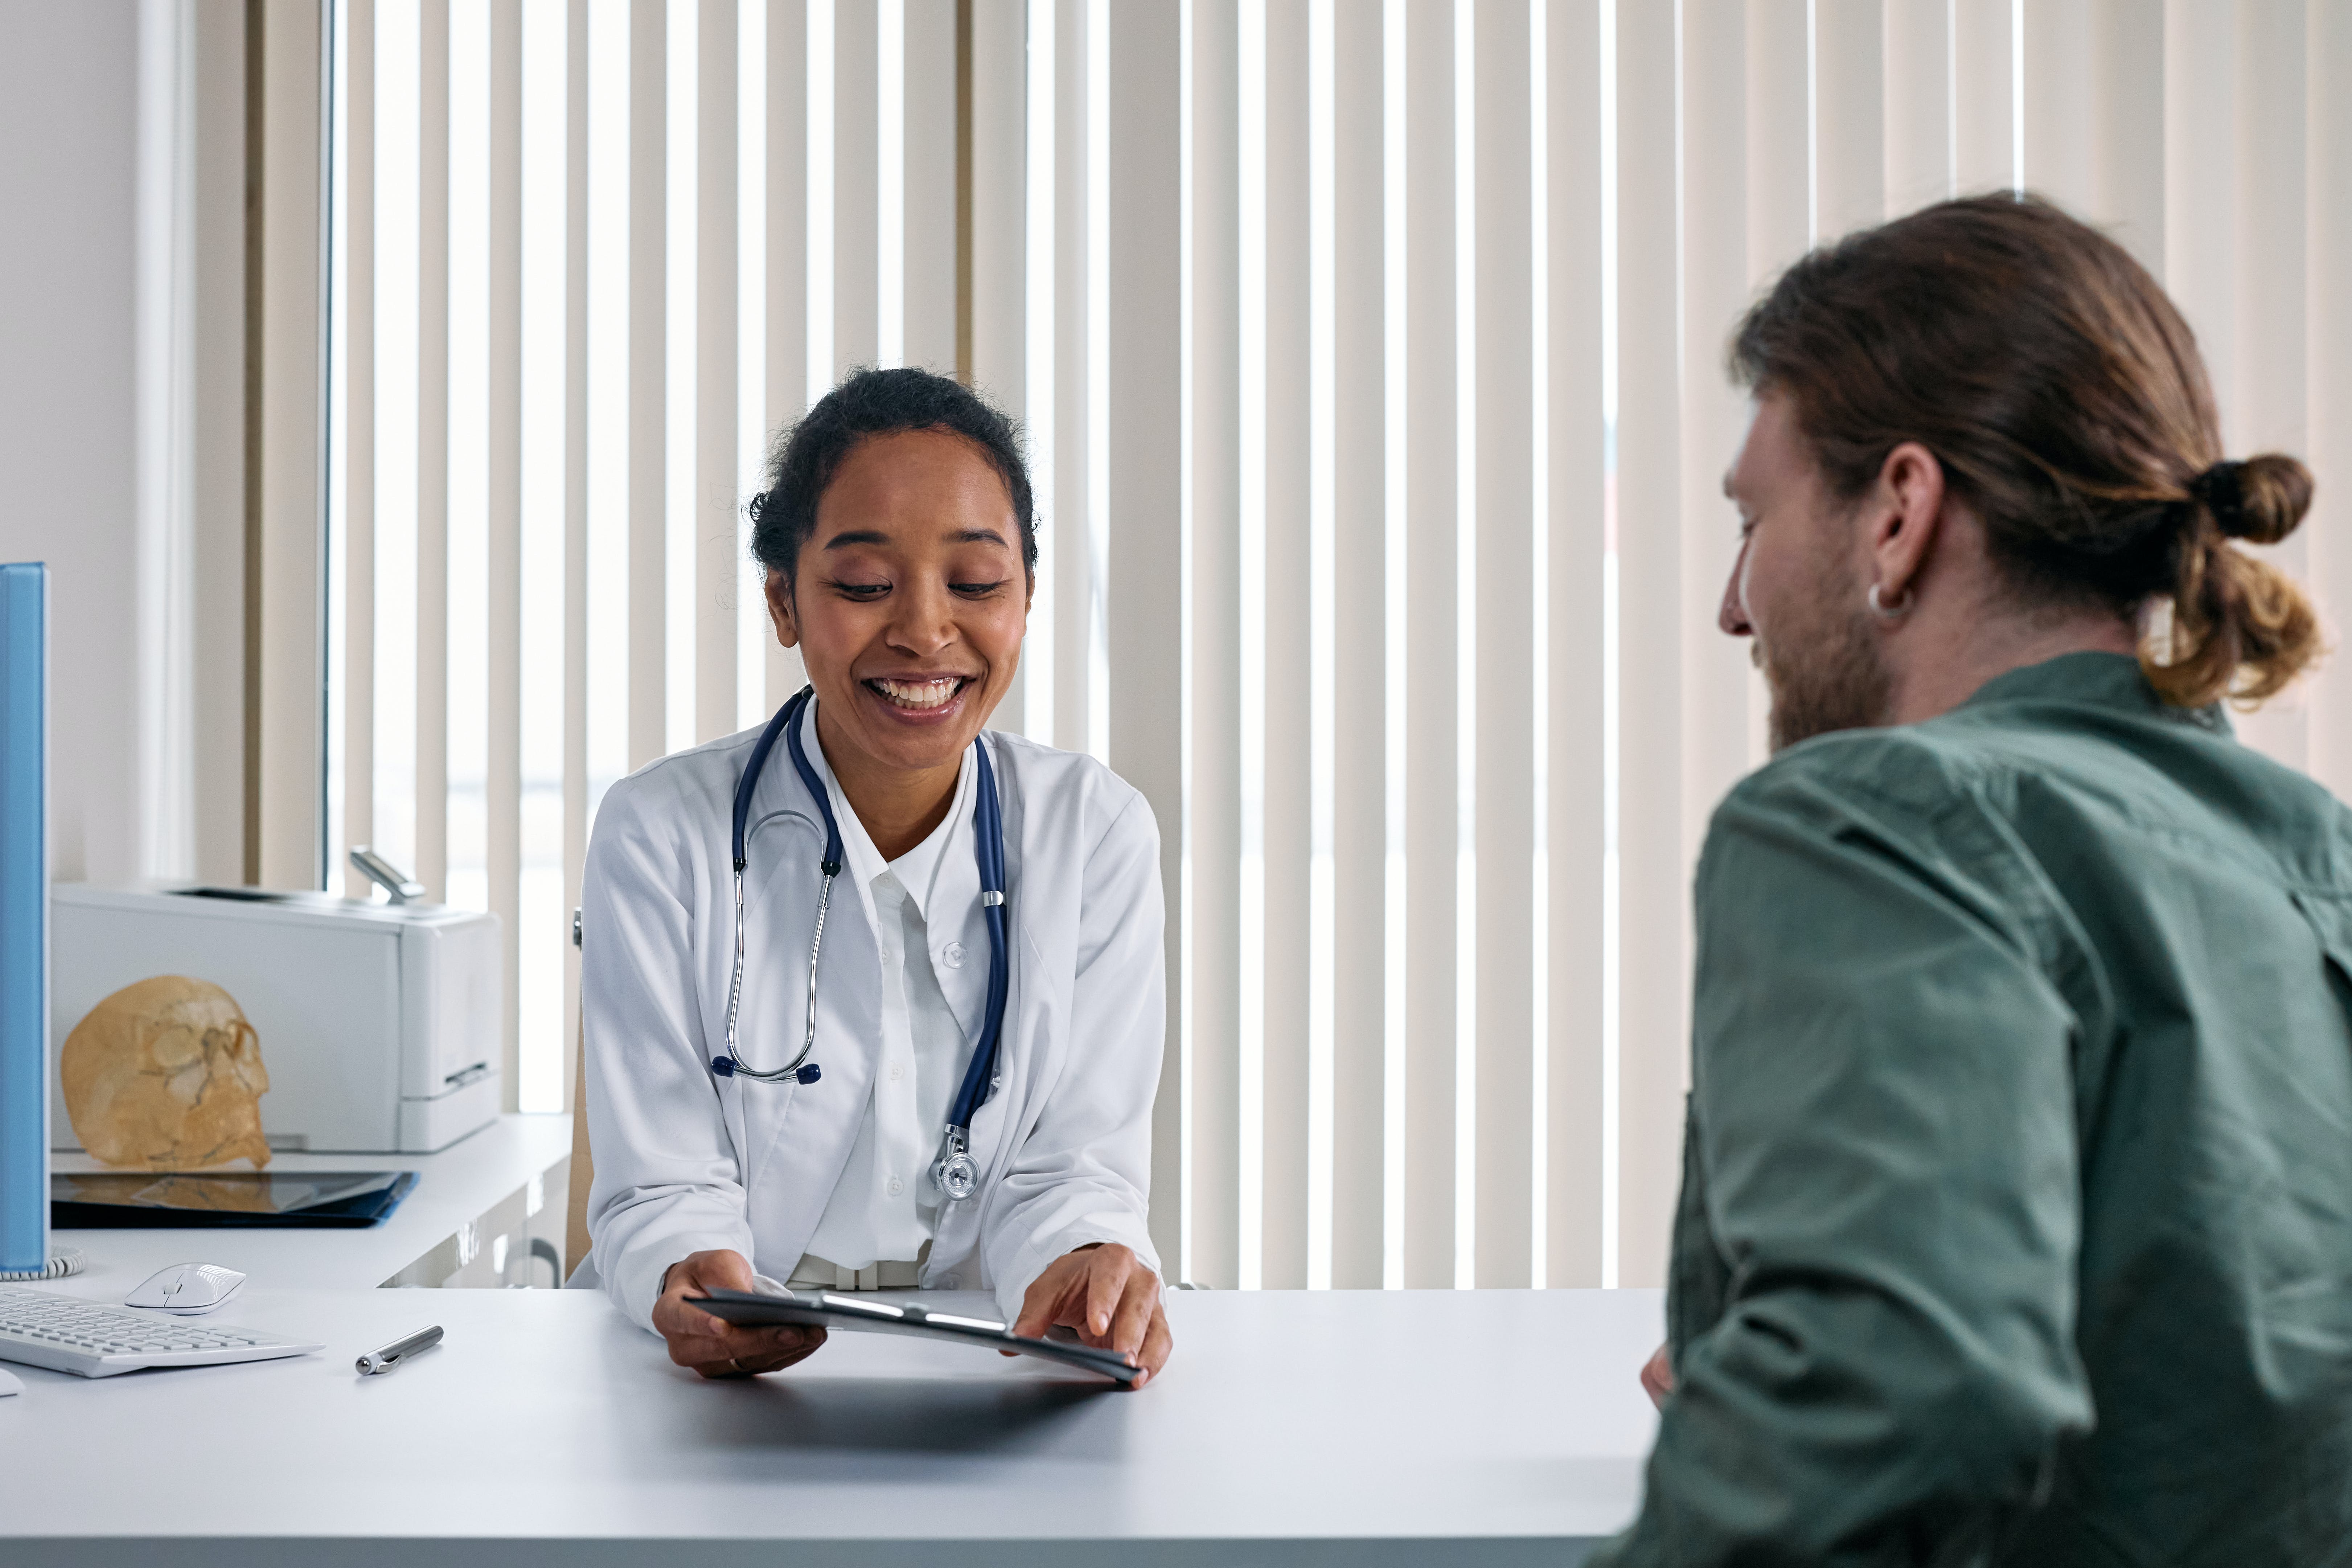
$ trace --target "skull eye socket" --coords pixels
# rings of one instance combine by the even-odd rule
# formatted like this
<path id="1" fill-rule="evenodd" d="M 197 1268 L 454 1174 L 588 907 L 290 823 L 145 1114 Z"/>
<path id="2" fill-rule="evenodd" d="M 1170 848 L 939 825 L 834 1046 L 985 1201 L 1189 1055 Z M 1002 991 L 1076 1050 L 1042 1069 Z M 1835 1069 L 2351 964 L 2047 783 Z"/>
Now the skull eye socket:
<path id="1" fill-rule="evenodd" d="M 167 1069 L 178 1069 L 202 1061 L 205 1054 L 204 1043 L 198 1033 L 183 1024 L 170 1023 L 158 1028 L 150 1039 L 150 1047 L 157 1063 Z"/>
<path id="2" fill-rule="evenodd" d="M 268 1076 L 260 1054 L 257 1035 L 247 1021 L 239 1016 L 231 1025 L 232 1038 L 229 1044 L 231 1071 L 256 1096 L 268 1089 Z"/>

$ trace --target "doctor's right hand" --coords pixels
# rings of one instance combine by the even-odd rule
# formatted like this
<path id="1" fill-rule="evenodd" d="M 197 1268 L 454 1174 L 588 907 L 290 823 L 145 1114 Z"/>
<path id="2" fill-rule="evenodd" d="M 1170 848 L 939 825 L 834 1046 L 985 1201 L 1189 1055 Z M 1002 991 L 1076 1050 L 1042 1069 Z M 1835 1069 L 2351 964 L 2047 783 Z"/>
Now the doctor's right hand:
<path id="1" fill-rule="evenodd" d="M 695 1252 L 668 1268 L 651 1316 L 654 1328 L 665 1338 L 671 1359 L 707 1378 L 734 1378 L 783 1369 L 813 1354 L 826 1340 L 824 1329 L 791 1326 L 749 1327 L 731 1325 L 696 1308 L 685 1298 L 706 1295 L 713 1288 L 753 1292 L 757 1288 L 752 1268 L 744 1256 L 728 1248 Z"/>

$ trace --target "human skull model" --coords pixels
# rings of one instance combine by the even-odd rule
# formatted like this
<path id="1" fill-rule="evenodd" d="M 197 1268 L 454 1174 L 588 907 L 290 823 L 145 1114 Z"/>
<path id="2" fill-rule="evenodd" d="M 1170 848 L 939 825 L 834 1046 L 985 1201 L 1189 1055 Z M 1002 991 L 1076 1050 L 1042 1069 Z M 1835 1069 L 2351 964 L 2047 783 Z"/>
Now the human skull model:
<path id="1" fill-rule="evenodd" d="M 217 984 L 167 974 L 141 981 L 101 1000 L 74 1028 L 63 1047 L 60 1068 L 66 1107 L 76 1134 L 88 1152 L 111 1166 L 169 1171 L 196 1169 L 246 1157 L 257 1168 L 270 1161 L 257 1100 L 269 1087 L 256 1033 L 235 1000 Z"/>

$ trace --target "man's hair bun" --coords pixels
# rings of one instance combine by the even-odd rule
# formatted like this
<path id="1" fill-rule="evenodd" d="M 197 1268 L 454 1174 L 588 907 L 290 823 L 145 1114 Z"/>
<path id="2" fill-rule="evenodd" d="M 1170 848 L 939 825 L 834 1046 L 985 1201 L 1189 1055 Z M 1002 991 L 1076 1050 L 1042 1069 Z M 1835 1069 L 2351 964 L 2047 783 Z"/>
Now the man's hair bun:
<path id="1" fill-rule="evenodd" d="M 2314 494 L 2314 479 L 2302 461 L 2284 454 L 2269 453 L 2251 458 L 2239 466 L 2237 477 L 2242 522 L 2232 535 L 2258 544 L 2275 544 L 2294 533 L 2307 514 Z"/>

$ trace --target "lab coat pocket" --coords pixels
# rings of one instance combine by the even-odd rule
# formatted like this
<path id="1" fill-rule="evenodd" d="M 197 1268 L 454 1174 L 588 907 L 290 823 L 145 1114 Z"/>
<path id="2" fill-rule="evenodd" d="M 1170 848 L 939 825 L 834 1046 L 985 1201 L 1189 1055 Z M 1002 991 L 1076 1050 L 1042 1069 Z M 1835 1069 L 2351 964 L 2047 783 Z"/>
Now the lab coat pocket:
<path id="1" fill-rule="evenodd" d="M 731 1077 L 714 1076 L 711 1080 L 719 1106 L 723 1125 L 735 1155 L 739 1170 L 744 1173 L 748 1187 L 751 1150 L 741 1080 Z"/>
<path id="2" fill-rule="evenodd" d="M 746 1193 L 756 1189 L 783 1136 L 783 1130 L 802 1086 L 793 1079 L 770 1085 L 732 1076 L 721 1081 L 722 1104 L 726 1105 L 730 1132 L 736 1140 L 738 1163 Z"/>

